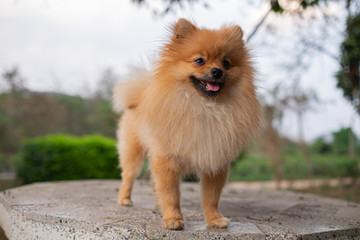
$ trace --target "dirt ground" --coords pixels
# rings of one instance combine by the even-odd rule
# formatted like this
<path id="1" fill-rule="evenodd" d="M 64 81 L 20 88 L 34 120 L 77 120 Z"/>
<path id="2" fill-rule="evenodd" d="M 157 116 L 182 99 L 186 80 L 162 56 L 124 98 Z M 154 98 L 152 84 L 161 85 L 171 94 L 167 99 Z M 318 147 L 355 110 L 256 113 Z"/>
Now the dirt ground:
<path id="1" fill-rule="evenodd" d="M 316 194 L 334 198 L 340 198 L 348 201 L 360 203 L 360 184 L 358 183 L 356 184 L 345 184 L 334 187 L 328 186 L 316 187 L 312 187 L 300 190 L 295 190 L 297 191 Z"/>
<path id="2" fill-rule="evenodd" d="M 274 181 L 260 182 L 232 182 L 228 184 L 233 185 L 242 188 L 246 188 L 257 189 L 261 188 L 268 189 L 278 189 L 294 191 L 322 195 L 327 197 L 338 198 L 343 199 L 348 201 L 360 203 L 360 178 L 355 179 L 349 178 L 338 178 L 334 179 L 309 179 L 305 180 L 283 181 L 279 184 Z"/>

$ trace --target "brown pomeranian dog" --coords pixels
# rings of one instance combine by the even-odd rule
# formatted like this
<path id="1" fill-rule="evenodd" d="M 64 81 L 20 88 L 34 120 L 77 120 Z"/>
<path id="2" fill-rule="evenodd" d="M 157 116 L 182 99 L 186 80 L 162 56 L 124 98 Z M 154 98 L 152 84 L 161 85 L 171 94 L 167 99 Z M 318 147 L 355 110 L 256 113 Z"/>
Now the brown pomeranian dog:
<path id="1" fill-rule="evenodd" d="M 182 229 L 184 224 L 180 206 L 180 194 L 179 187 L 182 175 L 186 173 L 194 173 L 200 178 L 202 190 L 202 206 L 208 227 L 226 228 L 230 222 L 218 210 L 218 203 L 223 188 L 226 182 L 230 163 L 236 159 L 252 137 L 258 133 L 261 123 L 261 108 L 257 100 L 254 84 L 254 70 L 251 63 L 249 53 L 242 39 L 243 33 L 239 26 L 230 26 L 215 30 L 199 28 L 185 19 L 181 19 L 172 27 L 171 38 L 162 50 L 154 72 L 145 71 L 136 71 L 131 77 L 130 81 L 118 83 L 114 91 L 114 110 L 123 111 L 117 134 L 119 139 L 118 148 L 122 173 L 122 181 L 118 201 L 122 205 L 132 205 L 131 192 L 135 180 L 139 174 L 146 156 L 149 155 L 155 200 L 162 212 L 164 226 L 168 229 Z"/>

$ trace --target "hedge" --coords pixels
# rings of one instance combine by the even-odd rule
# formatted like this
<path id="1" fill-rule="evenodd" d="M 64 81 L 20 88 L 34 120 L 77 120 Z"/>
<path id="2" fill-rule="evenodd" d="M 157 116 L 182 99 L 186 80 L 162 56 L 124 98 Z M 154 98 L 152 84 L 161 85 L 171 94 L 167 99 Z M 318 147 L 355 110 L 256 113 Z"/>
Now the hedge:
<path id="1" fill-rule="evenodd" d="M 96 135 L 92 136 L 77 137 L 69 135 L 64 135 L 49 135 L 44 137 L 40 137 L 24 141 L 22 144 L 20 153 L 16 156 L 15 165 L 18 177 L 25 183 L 41 181 L 64 180 L 85 179 L 120 179 L 120 170 L 118 167 L 118 157 L 116 149 L 116 144 L 115 140 Z"/>

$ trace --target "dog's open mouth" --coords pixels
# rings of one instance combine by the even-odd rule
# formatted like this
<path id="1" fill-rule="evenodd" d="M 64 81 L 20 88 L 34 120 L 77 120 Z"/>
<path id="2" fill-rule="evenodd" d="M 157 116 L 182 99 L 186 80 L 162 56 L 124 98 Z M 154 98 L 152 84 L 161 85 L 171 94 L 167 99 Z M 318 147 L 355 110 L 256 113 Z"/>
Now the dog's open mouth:
<path id="1" fill-rule="evenodd" d="M 190 78 L 192 81 L 196 89 L 201 93 L 207 96 L 213 97 L 218 95 L 220 92 L 222 88 L 224 83 L 222 82 L 211 80 L 207 80 L 196 78 L 195 76 L 191 76 Z"/>

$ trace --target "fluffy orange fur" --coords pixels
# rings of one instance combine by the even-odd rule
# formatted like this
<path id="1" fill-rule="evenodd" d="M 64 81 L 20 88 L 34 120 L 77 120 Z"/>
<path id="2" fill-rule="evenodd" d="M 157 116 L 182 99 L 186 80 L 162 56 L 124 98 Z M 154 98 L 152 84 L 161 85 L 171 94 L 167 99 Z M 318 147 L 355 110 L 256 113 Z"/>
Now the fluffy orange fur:
<path id="1" fill-rule="evenodd" d="M 185 19 L 180 19 L 172 28 L 171 39 L 162 49 L 155 72 L 137 71 L 129 81 L 118 83 L 114 91 L 114 108 L 118 111 L 123 111 L 118 130 L 120 165 L 122 169 L 122 184 L 120 189 L 118 202 L 122 205 L 131 205 L 131 192 L 133 184 L 141 169 L 145 156 L 149 154 L 152 175 L 153 187 L 157 202 L 161 207 L 164 226 L 168 229 L 182 229 L 184 224 L 180 208 L 180 196 L 179 185 L 182 175 L 186 173 L 195 173 L 200 177 L 202 189 L 202 204 L 207 226 L 223 228 L 229 226 L 229 220 L 221 215 L 217 208 L 222 189 L 226 182 L 230 163 L 236 159 L 252 137 L 258 133 L 261 123 L 261 108 L 257 100 L 254 83 L 254 69 L 251 63 L 249 53 L 242 39 L 243 32 L 239 26 L 230 26 L 215 30 L 199 28 Z"/>

